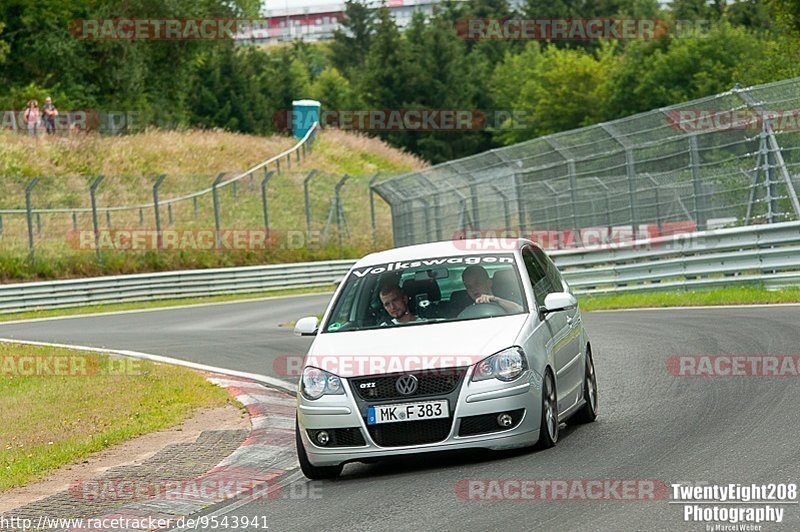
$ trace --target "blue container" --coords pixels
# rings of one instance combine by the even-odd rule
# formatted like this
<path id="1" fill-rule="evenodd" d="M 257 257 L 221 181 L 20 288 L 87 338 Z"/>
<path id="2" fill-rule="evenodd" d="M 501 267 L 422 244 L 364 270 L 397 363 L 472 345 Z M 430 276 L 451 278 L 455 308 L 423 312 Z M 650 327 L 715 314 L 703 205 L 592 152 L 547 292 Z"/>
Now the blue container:
<path id="1" fill-rule="evenodd" d="M 299 139 L 304 137 L 315 122 L 319 122 L 320 115 L 321 103 L 314 100 L 297 100 L 292 102 L 293 108 L 291 119 L 291 125 L 294 136 Z"/>

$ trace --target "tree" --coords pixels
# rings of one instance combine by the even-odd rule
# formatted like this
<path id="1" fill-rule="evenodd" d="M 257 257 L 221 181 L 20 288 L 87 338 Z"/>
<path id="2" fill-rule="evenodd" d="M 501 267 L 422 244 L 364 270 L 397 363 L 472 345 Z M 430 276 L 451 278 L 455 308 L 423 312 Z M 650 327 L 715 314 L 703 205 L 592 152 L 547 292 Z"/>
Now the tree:
<path id="1" fill-rule="evenodd" d="M 351 75 L 353 70 L 363 65 L 375 31 L 375 10 L 359 0 L 345 0 L 345 14 L 344 19 L 341 23 L 342 28 L 335 31 L 331 45 L 332 59 L 333 65 L 340 71 Z"/>

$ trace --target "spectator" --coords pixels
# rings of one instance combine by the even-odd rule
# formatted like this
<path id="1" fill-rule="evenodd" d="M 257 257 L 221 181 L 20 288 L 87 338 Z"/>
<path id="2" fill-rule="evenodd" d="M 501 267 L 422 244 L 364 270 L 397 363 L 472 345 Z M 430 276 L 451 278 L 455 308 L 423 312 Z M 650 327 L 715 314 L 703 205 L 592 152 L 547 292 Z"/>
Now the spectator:
<path id="1" fill-rule="evenodd" d="M 42 117 L 46 130 L 47 134 L 51 134 L 55 133 L 55 120 L 59 113 L 55 106 L 52 104 L 52 100 L 50 96 L 47 96 L 45 102 L 45 104 L 42 108 Z"/>
<path id="2" fill-rule="evenodd" d="M 37 100 L 30 100 L 24 113 L 24 120 L 27 127 L 28 135 L 31 136 L 36 136 L 40 119 L 40 115 Z"/>

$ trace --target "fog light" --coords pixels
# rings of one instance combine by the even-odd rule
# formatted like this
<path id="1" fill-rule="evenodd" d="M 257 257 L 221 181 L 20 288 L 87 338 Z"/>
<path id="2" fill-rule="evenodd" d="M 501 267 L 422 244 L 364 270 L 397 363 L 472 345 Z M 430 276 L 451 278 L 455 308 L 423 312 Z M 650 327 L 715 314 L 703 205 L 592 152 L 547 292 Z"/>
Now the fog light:
<path id="1" fill-rule="evenodd" d="M 506 413 L 501 413 L 503 414 L 498 415 L 497 420 L 498 425 L 505 428 L 509 427 L 513 424 L 513 420 L 510 414 Z"/>
<path id="2" fill-rule="evenodd" d="M 317 433 L 316 438 L 317 442 L 321 445 L 324 446 L 328 444 L 330 440 L 329 434 L 326 431 L 322 430 Z"/>

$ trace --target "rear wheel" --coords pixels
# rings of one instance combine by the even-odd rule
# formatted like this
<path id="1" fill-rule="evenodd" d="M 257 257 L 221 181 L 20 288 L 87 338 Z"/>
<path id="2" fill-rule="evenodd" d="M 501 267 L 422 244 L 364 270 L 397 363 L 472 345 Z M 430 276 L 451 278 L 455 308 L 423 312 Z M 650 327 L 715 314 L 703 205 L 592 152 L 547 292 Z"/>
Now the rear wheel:
<path id="1" fill-rule="evenodd" d="M 545 373 L 543 380 L 542 391 L 542 402 L 539 440 L 537 446 L 542 449 L 553 447 L 557 442 L 559 433 L 559 427 L 557 397 L 555 383 L 552 373 L 548 367 Z"/>
<path id="2" fill-rule="evenodd" d="M 598 392 L 596 375 L 591 350 L 587 345 L 586 356 L 586 365 L 584 379 L 584 397 L 585 403 L 577 413 L 572 418 L 577 424 L 589 423 L 596 420 L 598 409 Z"/>
<path id="3" fill-rule="evenodd" d="M 298 458 L 302 472 L 308 478 L 312 480 L 320 480 L 336 478 L 341 474 L 343 468 L 342 464 L 335 466 L 315 466 L 310 463 L 301 438 L 299 426 L 296 421 L 296 447 Z"/>

